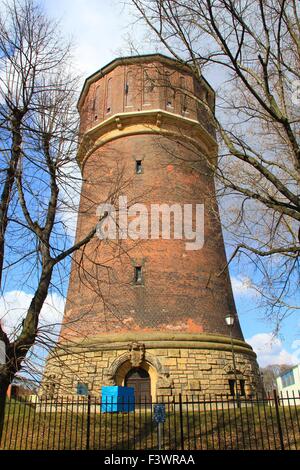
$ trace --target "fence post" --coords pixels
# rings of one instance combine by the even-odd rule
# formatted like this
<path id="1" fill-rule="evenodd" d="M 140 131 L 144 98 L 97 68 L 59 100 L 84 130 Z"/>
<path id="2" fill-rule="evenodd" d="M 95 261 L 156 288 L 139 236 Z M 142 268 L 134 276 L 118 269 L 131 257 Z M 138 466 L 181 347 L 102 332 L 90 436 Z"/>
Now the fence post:
<path id="1" fill-rule="evenodd" d="M 182 401 L 182 396 L 180 392 L 179 397 L 179 404 L 180 422 L 180 428 L 181 446 L 181 450 L 184 450 L 184 437 L 183 422 L 183 418 Z"/>
<path id="2" fill-rule="evenodd" d="M 278 429 L 280 441 L 281 450 L 285 450 L 284 446 L 283 433 L 281 425 L 279 410 L 278 399 L 277 393 L 275 389 L 274 389 L 273 393 L 275 406 L 277 422 Z"/>
<path id="3" fill-rule="evenodd" d="M 91 406 L 91 397 L 92 396 L 88 395 L 88 399 L 87 416 L 87 428 L 86 445 L 86 450 L 90 450 L 90 424 Z"/>

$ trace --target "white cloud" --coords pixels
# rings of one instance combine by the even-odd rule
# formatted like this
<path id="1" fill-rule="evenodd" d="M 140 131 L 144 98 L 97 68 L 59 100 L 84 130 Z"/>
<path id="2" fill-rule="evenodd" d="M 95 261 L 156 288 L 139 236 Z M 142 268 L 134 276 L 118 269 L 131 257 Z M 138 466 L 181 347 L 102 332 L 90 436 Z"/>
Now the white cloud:
<path id="1" fill-rule="evenodd" d="M 246 277 L 238 276 L 237 277 L 233 276 L 232 278 L 231 276 L 231 282 L 233 290 L 234 295 L 237 296 L 249 296 L 254 297 L 258 295 L 257 291 L 252 287 L 252 284 L 250 279 Z"/>
<path id="2" fill-rule="evenodd" d="M 23 291 L 13 290 L 15 291 L 10 291 L 4 294 L 0 300 L 0 318 L 4 331 L 9 335 L 13 337 L 19 333 L 24 318 L 33 296 Z M 63 297 L 55 293 L 53 293 L 48 295 L 46 299 L 40 315 L 39 323 L 39 327 L 43 327 L 43 331 L 48 331 L 52 333 L 58 333 L 63 316 L 65 300 Z"/>
<path id="3" fill-rule="evenodd" d="M 64 33 L 74 38 L 76 46 L 75 53 L 76 65 L 80 72 L 87 76 L 93 73 L 120 54 L 120 50 L 126 46 L 126 42 L 123 37 L 128 32 L 128 25 L 132 24 L 134 19 L 129 16 L 129 6 L 124 7 L 123 3 L 115 0 L 88 0 L 53 0 L 50 2 L 45 2 L 45 6 L 50 15 L 62 19 Z"/>
<path id="4" fill-rule="evenodd" d="M 292 349 L 294 350 L 300 348 L 300 340 L 294 340 L 291 346 L 291 350 Z"/>
<path id="5" fill-rule="evenodd" d="M 35 345 L 31 348 L 22 364 L 22 368 L 21 375 L 39 381 L 41 376 L 49 350 L 57 341 L 60 330 L 63 317 L 65 303 L 65 299 L 56 293 L 53 293 L 48 295 L 43 306 L 39 320 L 39 334 Z M 33 296 L 23 291 L 14 290 L 4 294 L 0 300 L 0 319 L 2 327 L 12 341 L 20 332 L 22 323 Z"/>
<path id="6" fill-rule="evenodd" d="M 296 364 L 300 362 L 300 341 L 294 341 L 292 345 L 293 353 L 289 353 L 284 347 L 281 340 L 279 338 L 275 338 L 271 333 L 259 333 L 246 340 L 253 348 L 257 355 L 257 358 L 260 366 L 264 367 L 268 365 L 275 364 Z"/>

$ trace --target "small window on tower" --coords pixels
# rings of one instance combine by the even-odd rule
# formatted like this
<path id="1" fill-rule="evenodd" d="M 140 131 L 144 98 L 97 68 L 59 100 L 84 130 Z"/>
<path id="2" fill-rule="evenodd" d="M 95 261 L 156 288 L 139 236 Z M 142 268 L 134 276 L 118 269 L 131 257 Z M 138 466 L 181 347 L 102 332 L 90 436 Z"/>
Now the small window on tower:
<path id="1" fill-rule="evenodd" d="M 135 284 L 142 284 L 142 268 L 141 266 L 137 266 L 135 267 L 134 280 Z"/>
<path id="2" fill-rule="evenodd" d="M 231 379 L 230 378 L 228 382 L 229 382 L 230 395 L 233 396 L 235 395 L 235 380 Z"/>
<path id="3" fill-rule="evenodd" d="M 135 93 L 136 93 L 134 85 L 135 80 L 135 76 L 133 71 L 131 70 L 129 71 L 128 71 L 126 76 L 125 93 L 125 106 L 133 106 L 135 103 Z"/>
<path id="4" fill-rule="evenodd" d="M 167 103 L 167 107 L 173 108 L 174 107 L 175 91 L 171 89 L 168 90 Z"/>
<path id="5" fill-rule="evenodd" d="M 112 80 L 113 79 L 109 78 L 107 83 L 106 94 L 106 112 L 107 114 L 111 112 L 112 94 Z"/>
<path id="6" fill-rule="evenodd" d="M 136 163 L 136 174 L 141 174 L 143 171 L 142 162 L 141 160 L 137 160 Z"/>

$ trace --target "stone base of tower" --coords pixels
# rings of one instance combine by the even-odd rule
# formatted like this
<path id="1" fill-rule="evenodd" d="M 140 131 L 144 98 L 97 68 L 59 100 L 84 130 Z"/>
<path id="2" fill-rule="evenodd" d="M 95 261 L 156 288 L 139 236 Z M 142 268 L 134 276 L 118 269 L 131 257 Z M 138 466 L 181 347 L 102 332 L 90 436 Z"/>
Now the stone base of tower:
<path id="1" fill-rule="evenodd" d="M 42 384 L 40 390 L 40 395 L 57 396 L 76 395 L 78 391 L 78 384 L 84 384 L 92 396 L 100 397 L 102 385 L 131 385 L 126 383 L 132 371 L 136 372 L 143 371 L 143 376 L 149 377 L 149 388 L 152 400 L 156 400 L 161 396 L 182 394 L 193 396 L 230 394 L 233 380 L 237 377 L 240 394 L 244 392 L 246 397 L 262 392 L 262 387 L 256 355 L 248 344 L 240 340 L 233 339 L 236 367 L 236 376 L 233 369 L 231 338 L 217 335 L 147 332 L 139 332 L 127 334 L 103 335 L 79 342 L 61 344 L 52 353 L 48 359 Z"/>

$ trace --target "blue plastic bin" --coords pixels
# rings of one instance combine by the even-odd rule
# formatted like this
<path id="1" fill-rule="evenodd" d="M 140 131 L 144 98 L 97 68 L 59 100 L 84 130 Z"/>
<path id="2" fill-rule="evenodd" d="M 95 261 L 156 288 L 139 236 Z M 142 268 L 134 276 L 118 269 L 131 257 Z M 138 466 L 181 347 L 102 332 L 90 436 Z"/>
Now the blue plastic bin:
<path id="1" fill-rule="evenodd" d="M 135 407 L 134 387 L 110 386 L 102 386 L 102 390 L 101 409 L 102 412 L 127 412 L 134 411 Z"/>

